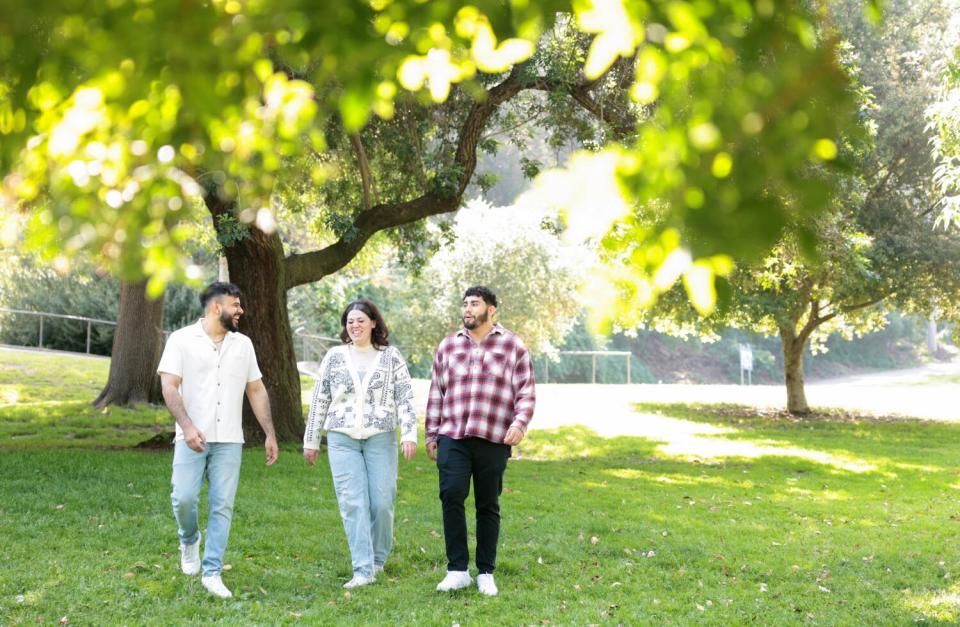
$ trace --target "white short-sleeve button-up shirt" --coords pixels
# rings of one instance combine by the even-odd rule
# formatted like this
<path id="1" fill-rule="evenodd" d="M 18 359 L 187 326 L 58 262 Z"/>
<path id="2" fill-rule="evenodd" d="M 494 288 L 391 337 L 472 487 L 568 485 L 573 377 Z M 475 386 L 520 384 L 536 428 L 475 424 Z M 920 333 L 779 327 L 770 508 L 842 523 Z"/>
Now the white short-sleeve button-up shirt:
<path id="1" fill-rule="evenodd" d="M 173 374 L 181 378 L 180 390 L 188 417 L 203 434 L 208 442 L 226 442 L 243 443 L 242 414 L 243 400 L 246 384 L 262 378 L 251 340 L 241 333 L 227 332 L 220 350 L 203 329 L 202 322 L 177 330 L 169 336 L 156 372 Z M 181 427 L 176 424 L 176 439 L 184 439 Z"/>

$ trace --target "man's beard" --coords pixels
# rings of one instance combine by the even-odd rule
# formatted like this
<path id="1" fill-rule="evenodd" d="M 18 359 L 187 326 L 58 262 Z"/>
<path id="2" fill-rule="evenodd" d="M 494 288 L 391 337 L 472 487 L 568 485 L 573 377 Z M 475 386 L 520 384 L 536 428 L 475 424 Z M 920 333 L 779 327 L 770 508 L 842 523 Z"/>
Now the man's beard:
<path id="1" fill-rule="evenodd" d="M 222 311 L 220 317 L 220 321 L 223 327 L 229 331 L 234 332 L 238 332 L 239 328 L 232 315 L 225 311 Z"/>
<path id="2" fill-rule="evenodd" d="M 465 319 L 463 320 L 465 329 L 472 330 L 486 323 L 489 319 L 489 315 L 485 312 L 475 317 L 470 323 Z"/>

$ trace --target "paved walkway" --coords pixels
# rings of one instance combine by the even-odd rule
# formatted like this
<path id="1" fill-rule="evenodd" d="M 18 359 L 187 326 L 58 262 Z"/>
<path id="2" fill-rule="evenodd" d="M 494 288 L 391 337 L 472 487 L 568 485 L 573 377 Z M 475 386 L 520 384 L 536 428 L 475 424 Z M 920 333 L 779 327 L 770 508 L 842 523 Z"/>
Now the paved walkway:
<path id="1" fill-rule="evenodd" d="M 603 435 L 651 435 L 652 422 L 658 423 L 654 431 L 696 428 L 686 421 L 655 421 L 634 411 L 633 403 L 729 403 L 767 409 L 783 409 L 787 400 L 784 385 L 761 385 L 749 386 L 727 385 L 653 384 L 618 385 L 564 384 L 538 384 L 536 413 L 531 429 L 547 429 L 571 425 L 585 425 Z M 865 413 L 960 422 L 960 383 L 950 382 L 949 377 L 960 379 L 960 361 L 945 363 L 934 363 L 919 368 L 862 375 L 806 384 L 807 400 L 812 407 L 842 408 Z M 415 401 L 420 415 L 425 411 L 429 381 L 414 380 Z M 303 364 L 302 369 L 309 371 L 309 364 Z"/>
<path id="2" fill-rule="evenodd" d="M 537 389 L 538 403 L 531 430 L 577 425 L 585 426 L 603 437 L 636 436 L 657 442 L 657 451 L 664 455 L 703 460 L 737 457 L 750 458 L 773 456 L 800 458 L 850 472 L 868 472 L 875 468 L 871 461 L 847 455 L 766 442 L 724 437 L 737 429 L 668 417 L 661 414 L 635 411 L 634 403 L 733 403 L 762 408 L 784 409 L 786 392 L 783 386 L 692 385 L 630 385 L 538 384 Z M 868 413 L 953 421 L 960 420 L 959 385 L 944 379 L 960 375 L 960 363 L 936 364 L 912 370 L 874 374 L 808 384 L 806 390 L 808 400 L 813 407 L 840 407 Z M 430 381 L 414 380 L 414 392 L 419 414 L 424 412 Z"/>
<path id="3" fill-rule="evenodd" d="M 750 386 L 728 385 L 652 384 L 620 385 L 561 384 L 537 384 L 538 403 L 532 429 L 546 429 L 569 425 L 585 425 L 604 435 L 650 435 L 647 429 L 639 424 L 645 418 L 633 409 L 633 403 L 729 403 L 767 409 L 783 409 L 787 400 L 784 385 L 760 385 Z M 960 377 L 960 362 L 930 364 L 921 368 L 862 375 L 807 384 L 806 393 L 811 407 L 838 407 L 866 413 L 949 421 L 960 421 L 960 383 L 948 382 L 947 377 Z M 414 388 L 418 411 L 425 410 L 429 381 L 415 379 Z"/>

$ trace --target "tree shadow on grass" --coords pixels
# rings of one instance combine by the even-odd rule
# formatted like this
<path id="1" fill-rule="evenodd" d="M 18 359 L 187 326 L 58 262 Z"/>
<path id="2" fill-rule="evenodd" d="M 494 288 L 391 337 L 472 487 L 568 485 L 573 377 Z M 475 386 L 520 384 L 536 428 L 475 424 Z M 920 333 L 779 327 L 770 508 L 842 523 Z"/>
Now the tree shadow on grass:
<path id="1" fill-rule="evenodd" d="M 843 452 L 831 453 L 821 450 L 799 446 L 785 446 L 785 441 L 772 442 L 753 434 L 742 438 L 738 428 L 728 425 L 717 424 L 690 418 L 699 415 L 681 405 L 675 407 L 643 406 L 650 411 L 638 411 L 627 420 L 620 418 L 617 431 L 625 437 L 639 438 L 648 443 L 639 445 L 641 449 L 647 448 L 649 454 L 656 454 L 662 457 L 679 457 L 698 462 L 731 458 L 751 459 L 769 456 L 785 456 L 808 460 L 853 472 L 864 472 L 876 470 L 876 466 L 867 460 Z M 573 427 L 574 431 L 560 429 L 562 442 L 542 443 L 536 453 L 539 457 L 581 457 L 593 454 L 615 454 L 615 450 L 624 446 L 616 444 L 617 438 L 603 432 L 599 433 L 586 427 Z"/>
<path id="2" fill-rule="evenodd" d="M 531 525 L 549 520 L 550 531 L 538 547 L 546 559 L 561 562 L 570 554 L 582 556 L 577 566 L 584 577 L 610 577 L 594 567 L 596 563 L 619 564 L 622 577 L 641 572 L 679 589 L 714 588 L 712 594 L 758 596 L 788 612 L 778 618 L 835 613 L 832 620 L 848 621 L 861 614 L 887 620 L 911 620 L 916 609 L 902 600 L 902 589 L 936 587 L 944 573 L 928 564 L 957 562 L 959 552 L 943 541 L 953 523 L 957 478 L 953 471 L 928 467 L 903 470 L 924 459 L 922 450 L 909 447 L 893 454 L 875 454 L 869 445 L 870 430 L 890 425 L 849 425 L 831 434 L 830 449 L 821 449 L 798 424 L 781 429 L 781 440 L 770 443 L 762 430 L 743 433 L 732 427 L 670 417 L 647 436 L 604 437 L 584 426 L 532 432 L 522 446 L 522 460 L 530 461 L 518 483 L 510 482 L 520 493 L 531 489 L 532 477 L 552 477 L 548 495 L 527 506 L 538 513 Z M 942 595 L 933 599 L 944 612 L 952 597 Z M 705 455 L 700 440 L 712 440 L 717 447 Z M 924 426 L 911 422 L 894 426 L 906 429 Z M 768 589 L 777 589 L 776 598 L 765 596 Z M 581 515 L 584 508 L 593 509 L 592 517 Z"/>
<path id="3" fill-rule="evenodd" d="M 732 405 L 636 404 L 638 420 L 655 424 L 659 421 L 677 420 L 687 425 L 687 429 L 706 439 L 719 439 L 725 442 L 711 447 L 718 453 L 734 450 L 739 446 L 755 446 L 766 454 L 779 455 L 795 454 L 816 461 L 825 461 L 824 456 L 845 460 L 868 470 L 892 473 L 922 473 L 953 472 L 956 460 L 955 452 L 960 444 L 960 424 L 856 413 L 840 409 L 825 410 L 807 417 L 796 417 L 784 412 L 759 411 L 752 407 Z M 674 446 L 672 452 L 679 452 L 681 448 Z"/>
<path id="4" fill-rule="evenodd" d="M 166 411 L 153 406 L 146 405 L 131 409 L 112 406 L 105 411 L 93 408 L 88 401 L 65 400 L 22 403 L 12 406 L 0 407 L 0 450 L 55 447 L 128 448 L 150 438 L 160 432 L 169 430 L 170 419 Z"/>
<path id="5" fill-rule="evenodd" d="M 837 510 L 864 525 L 900 524 L 910 517 L 884 511 L 887 502 L 897 499 L 908 510 L 923 506 L 925 497 L 949 504 L 960 492 L 960 478 L 952 462 L 960 436 L 960 426 L 913 421 L 889 421 L 835 420 L 831 422 L 777 421 L 768 429 L 757 415 L 706 415 L 683 405 L 659 406 L 646 405 L 637 416 L 630 436 L 604 436 L 583 425 L 534 432 L 522 446 L 522 457 L 540 463 L 560 462 L 560 469 L 550 471 L 566 478 L 573 484 L 596 490 L 611 487 L 617 494 L 632 496 L 655 490 L 659 493 L 679 490 L 682 501 L 696 498 L 687 493 L 694 489 L 715 499 L 730 499 L 729 494 L 756 495 L 770 503 L 815 510 L 850 504 Z M 739 429 L 745 421 L 749 429 Z"/>

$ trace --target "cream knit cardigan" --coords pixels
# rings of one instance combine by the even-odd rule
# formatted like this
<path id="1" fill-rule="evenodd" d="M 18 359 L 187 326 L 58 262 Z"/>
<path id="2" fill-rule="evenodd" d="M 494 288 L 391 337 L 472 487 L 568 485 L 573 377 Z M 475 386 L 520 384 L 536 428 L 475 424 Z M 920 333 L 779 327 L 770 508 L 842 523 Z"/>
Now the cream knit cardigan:
<path id="1" fill-rule="evenodd" d="M 416 443 L 418 439 L 417 423 L 410 375 L 404 359 L 397 348 L 388 346 L 378 352 L 377 358 L 361 380 L 349 352 L 349 345 L 341 345 L 330 349 L 323 358 L 310 406 L 304 438 L 304 449 L 319 449 L 321 431 L 336 431 L 357 439 L 364 439 L 383 432 L 395 431 L 399 425 L 401 432 L 401 440 Z"/>

